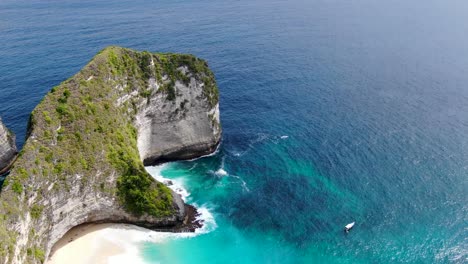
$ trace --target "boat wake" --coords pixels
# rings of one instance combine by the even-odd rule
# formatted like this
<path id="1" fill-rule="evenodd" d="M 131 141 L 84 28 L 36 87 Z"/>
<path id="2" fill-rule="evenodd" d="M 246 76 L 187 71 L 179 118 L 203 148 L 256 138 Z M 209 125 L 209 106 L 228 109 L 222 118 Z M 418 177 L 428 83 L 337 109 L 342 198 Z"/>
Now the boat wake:
<path id="1" fill-rule="evenodd" d="M 247 183 L 239 176 L 233 175 L 226 171 L 225 166 L 225 157 L 227 156 L 223 156 L 222 159 L 220 167 L 216 171 L 210 170 L 209 173 L 211 173 L 215 175 L 216 177 L 221 178 L 225 178 L 226 180 L 226 176 L 234 178 L 238 180 L 243 190 L 247 192 L 250 192 L 250 190 L 247 186 Z M 222 182 L 221 185 L 223 185 Z"/>
<path id="2" fill-rule="evenodd" d="M 264 133 L 259 133 L 255 138 L 251 139 L 244 149 L 242 150 L 237 149 L 233 150 L 228 150 L 225 148 L 223 149 L 231 155 L 235 157 L 240 157 L 246 154 L 250 151 L 255 148 L 256 145 L 260 143 L 265 141 L 274 143 L 275 144 L 279 144 L 281 140 L 285 140 L 289 138 L 289 136 L 287 135 L 282 135 L 280 136 L 276 135 L 272 135 Z"/>
<path id="3" fill-rule="evenodd" d="M 243 190 L 247 192 L 250 192 L 250 189 L 248 187 L 246 182 L 239 176 L 234 175 L 230 175 L 230 176 L 239 180 L 241 184 Z"/>

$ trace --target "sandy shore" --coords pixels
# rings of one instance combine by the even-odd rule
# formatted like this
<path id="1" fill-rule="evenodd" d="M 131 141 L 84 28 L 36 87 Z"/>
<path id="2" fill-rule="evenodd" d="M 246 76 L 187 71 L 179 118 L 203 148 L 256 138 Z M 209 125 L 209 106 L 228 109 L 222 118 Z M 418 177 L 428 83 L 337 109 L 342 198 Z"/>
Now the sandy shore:
<path id="1" fill-rule="evenodd" d="M 164 229 L 159 229 L 158 232 L 129 224 L 89 224 L 77 226 L 65 234 L 54 246 L 49 257 L 44 264 L 86 264 L 90 263 L 97 264 L 141 264 L 145 263 L 142 257 L 141 247 L 142 243 L 148 242 L 157 244 L 163 243 L 169 239 L 175 239 L 192 237 L 215 230 L 216 226 L 213 215 L 204 207 L 198 208 L 188 205 L 186 207 L 187 216 L 184 224 L 172 228 Z"/>
<path id="2" fill-rule="evenodd" d="M 45 264 L 75 264 L 94 263 L 98 264 L 116 262 L 111 260 L 113 256 L 125 255 L 129 249 L 125 245 L 125 241 L 123 241 L 117 236 L 128 231 L 137 231 L 141 232 L 141 228 L 135 227 L 130 225 L 118 224 L 90 224 L 76 227 L 71 230 L 60 240 L 56 243 L 52 250 L 51 255 Z"/>
<path id="3" fill-rule="evenodd" d="M 186 205 L 186 217 L 183 223 L 175 227 L 159 229 L 157 232 L 140 227 L 128 224 L 89 224 L 77 226 L 65 234 L 54 246 L 49 257 L 44 264 L 86 264 L 90 263 L 97 264 L 140 264 L 144 263 L 140 250 L 140 245 L 145 242 L 158 243 L 163 243 L 168 239 L 174 239 L 191 237 L 214 230 L 216 226 L 213 215 L 204 207 L 198 209 L 190 205 Z M 178 189 L 182 190 L 183 194 L 188 192 L 180 185 Z M 159 175 L 159 171 L 154 171 L 153 175 Z M 161 177 L 160 181 L 168 180 Z M 177 191 L 176 186 L 172 186 Z M 206 222 L 209 224 L 205 227 Z"/>

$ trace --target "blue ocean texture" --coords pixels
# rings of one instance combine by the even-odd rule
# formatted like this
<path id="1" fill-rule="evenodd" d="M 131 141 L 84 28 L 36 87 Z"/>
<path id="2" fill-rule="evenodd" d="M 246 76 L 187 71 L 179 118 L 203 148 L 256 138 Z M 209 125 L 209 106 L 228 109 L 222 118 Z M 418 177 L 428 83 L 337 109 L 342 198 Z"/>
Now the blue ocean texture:
<path id="1" fill-rule="evenodd" d="M 172 0 L 154 1 L 0 0 L 0 117 L 16 133 L 19 147 L 23 146 L 29 114 L 49 90 L 77 72 L 100 50 L 111 44 L 147 51 L 190 53 L 206 59 L 216 76 L 220 90 L 220 105 L 223 134 L 222 144 L 215 155 L 197 160 L 167 164 L 160 172 L 162 176 L 182 181 L 189 194 L 187 202 L 209 210 L 215 222 L 210 232 L 189 238 L 170 239 L 162 243 L 144 243 L 139 246 L 146 263 L 468 263 L 468 2 L 460 0 L 443 1 L 435 0 L 328 0 Z M 354 229 L 346 235 L 342 230 L 345 224 L 356 221 Z"/>

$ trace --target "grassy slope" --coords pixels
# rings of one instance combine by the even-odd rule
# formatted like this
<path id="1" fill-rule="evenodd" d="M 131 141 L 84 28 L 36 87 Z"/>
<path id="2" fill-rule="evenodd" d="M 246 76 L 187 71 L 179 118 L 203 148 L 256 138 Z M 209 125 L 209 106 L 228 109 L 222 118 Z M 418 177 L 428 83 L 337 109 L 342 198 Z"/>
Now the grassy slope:
<path id="1" fill-rule="evenodd" d="M 138 52 L 117 47 L 109 47 L 100 52 L 77 74 L 51 90 L 31 114 L 31 133 L 10 175 L 5 182 L 1 195 L 0 212 L 4 215 L 0 219 L 0 257 L 11 251 L 17 235 L 5 227 L 7 222 L 12 223 L 17 219 L 24 218 L 25 212 L 29 211 L 31 218 L 37 221 L 44 209 L 42 203 L 49 191 L 45 189 L 53 184 L 52 192 L 68 191 L 72 182 L 69 175 L 80 175 L 80 186 L 92 186 L 95 191 L 102 191 L 109 195 L 117 195 L 127 210 L 137 215 L 145 213 L 158 217 L 167 216 L 173 214 L 172 196 L 167 187 L 155 181 L 147 174 L 139 157 L 136 140 L 136 129 L 131 125 L 138 105 L 155 92 L 165 93 L 167 100 L 173 100 L 177 96 L 173 87 L 176 80 L 186 83 L 191 79 L 176 68 L 186 65 L 195 78 L 205 82 L 205 96 L 212 107 L 218 103 L 218 92 L 214 78 L 205 61 L 196 58 L 190 55 L 166 54 L 154 54 L 146 52 Z M 163 76 L 169 77 L 158 91 L 147 90 L 148 78 L 153 77 L 162 83 Z M 25 250 L 30 257 L 41 261 L 44 257 L 41 248 L 32 247 Z M 134 92 L 134 97 L 120 106 L 116 104 L 118 98 Z M 106 181 L 106 175 L 119 174 L 117 183 Z M 30 240 L 34 238 L 35 232 L 31 229 Z"/>

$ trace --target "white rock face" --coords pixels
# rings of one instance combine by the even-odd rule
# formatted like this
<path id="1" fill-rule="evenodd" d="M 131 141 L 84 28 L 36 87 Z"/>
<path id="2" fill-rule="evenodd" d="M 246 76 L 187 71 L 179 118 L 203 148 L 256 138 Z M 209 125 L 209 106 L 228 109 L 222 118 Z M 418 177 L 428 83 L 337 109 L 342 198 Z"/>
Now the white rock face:
<path id="1" fill-rule="evenodd" d="M 15 157 L 17 153 L 17 149 L 15 143 L 15 136 L 5 127 L 0 118 L 0 172 L 3 172 L 10 165 L 12 161 Z"/>
<path id="2" fill-rule="evenodd" d="M 128 223 L 135 224 L 149 228 L 169 226 L 173 225 L 183 220 L 185 214 L 183 200 L 177 195 L 173 193 L 174 201 L 178 206 L 179 210 L 177 214 L 164 218 L 158 218 L 148 215 L 136 216 L 127 212 L 116 199 L 116 196 L 110 196 L 91 190 L 79 190 L 79 188 L 74 188 L 70 191 L 74 195 L 59 193 L 53 200 L 49 206 L 53 206 L 52 215 L 47 216 L 52 223 L 57 223 L 50 227 L 45 227 L 37 232 L 50 235 L 49 236 L 46 248 L 46 256 L 48 256 L 52 247 L 67 231 L 76 226 L 85 223 L 95 222 L 116 223 Z M 17 263 L 24 263 L 20 261 Z"/>
<path id="3" fill-rule="evenodd" d="M 114 195 L 107 195 L 103 192 L 96 192 L 91 186 L 83 190 L 77 187 L 72 187 L 69 193 L 61 192 L 55 192 L 49 204 L 41 205 L 49 208 L 39 219 L 41 223 L 50 223 L 47 225 L 33 225 L 30 214 L 27 214 L 25 220 L 15 223 L 14 228 L 21 235 L 17 238 L 14 253 L 8 263 L 26 263 L 26 255 L 21 251 L 31 243 L 31 230 L 34 230 L 35 235 L 47 241 L 45 248 L 45 257 L 47 258 L 54 244 L 68 231 L 72 228 L 81 224 L 93 222 L 118 223 L 131 223 L 149 228 L 171 226 L 183 221 L 185 213 L 184 204 L 181 198 L 173 192 L 174 202 L 179 209 L 177 214 L 163 218 L 158 218 L 148 215 L 136 216 L 127 212 L 116 199 Z M 75 176 L 77 182 L 80 177 Z"/>
<path id="4" fill-rule="evenodd" d="M 192 77 L 188 86 L 178 81 L 175 83 L 175 87 L 177 96 L 173 101 L 167 100 L 165 93 L 158 93 L 154 92 L 149 103 L 144 103 L 140 105 L 135 124 L 138 130 L 138 147 L 141 158 L 145 165 L 150 165 L 160 162 L 184 159 L 189 159 L 213 152 L 216 148 L 219 142 L 221 135 L 221 131 L 219 123 L 219 103 L 212 107 L 207 100 L 203 100 L 203 83 Z M 157 91 L 159 86 L 153 78 L 149 81 L 151 90 Z"/>

